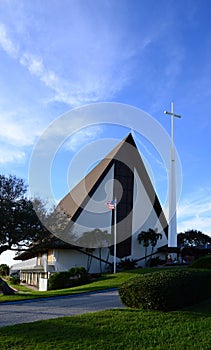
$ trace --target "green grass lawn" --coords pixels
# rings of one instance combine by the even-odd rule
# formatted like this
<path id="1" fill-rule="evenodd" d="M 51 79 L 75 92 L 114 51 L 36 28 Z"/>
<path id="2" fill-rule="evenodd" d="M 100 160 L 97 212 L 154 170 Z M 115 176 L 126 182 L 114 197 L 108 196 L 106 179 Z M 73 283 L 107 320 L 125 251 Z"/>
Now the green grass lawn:
<path id="1" fill-rule="evenodd" d="M 0 350 L 38 350 L 85 349 L 108 350 L 116 349 L 123 350 L 127 349 L 136 350 L 190 350 L 194 349 L 201 350 L 211 350 L 211 338 L 210 334 L 211 324 L 211 299 L 202 303 L 195 305 L 184 310 L 169 312 L 150 311 L 129 309 L 128 308 L 91 313 L 78 316 L 68 317 L 11 326 L 0 328 Z M 119 284 L 131 277 L 144 273 L 155 271 L 157 269 L 137 269 L 137 270 L 121 272 L 116 274 L 106 274 L 97 280 L 87 285 L 59 291 L 35 292 L 22 287 L 20 292 L 17 295 L 8 297 L 0 296 L 1 301 L 27 298 L 62 295 L 118 287 Z"/>
<path id="2" fill-rule="evenodd" d="M 0 295 L 0 302 L 14 301 L 19 300 L 31 299 L 43 297 L 48 297 L 66 295 L 100 290 L 118 287 L 121 283 L 127 280 L 132 277 L 148 272 L 157 271 L 157 268 L 143 269 L 139 268 L 134 270 L 129 271 L 119 272 L 115 274 L 103 274 L 101 277 L 94 281 L 85 285 L 66 289 L 42 292 L 30 290 L 30 289 L 22 286 L 12 285 L 19 290 L 15 295 L 9 296 Z"/>
<path id="3" fill-rule="evenodd" d="M 211 339 L 210 335 L 211 323 L 211 300 L 185 310 L 172 312 L 145 311 L 139 310 L 126 309 L 111 310 L 70 317 L 65 317 L 57 319 L 18 325 L 0 328 L 0 350 L 43 350 L 80 349 L 111 350 L 115 349 L 122 350 L 129 349 L 136 350 L 190 350 L 194 349 L 201 350 L 211 350 Z"/>

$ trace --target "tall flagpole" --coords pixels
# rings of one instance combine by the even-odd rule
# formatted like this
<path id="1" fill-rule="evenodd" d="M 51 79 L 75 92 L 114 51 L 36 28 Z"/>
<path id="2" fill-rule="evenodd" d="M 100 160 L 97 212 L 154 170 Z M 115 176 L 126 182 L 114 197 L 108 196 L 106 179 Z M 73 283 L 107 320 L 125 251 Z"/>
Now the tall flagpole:
<path id="1" fill-rule="evenodd" d="M 116 226 L 117 222 L 116 224 L 117 219 L 116 210 L 116 197 L 114 203 L 115 203 L 114 212 L 114 273 L 116 273 L 116 237 L 117 239 L 116 234 Z"/>
<path id="2" fill-rule="evenodd" d="M 172 115 L 171 116 L 171 155 L 170 170 L 169 201 L 169 219 L 168 240 L 168 247 L 177 247 L 177 222 L 176 201 L 176 187 L 175 166 L 175 157 L 174 136 L 174 117 L 181 118 L 181 116 L 174 113 L 174 104 L 175 103 L 171 102 L 171 112 L 165 111 L 164 110 L 164 114 Z"/>

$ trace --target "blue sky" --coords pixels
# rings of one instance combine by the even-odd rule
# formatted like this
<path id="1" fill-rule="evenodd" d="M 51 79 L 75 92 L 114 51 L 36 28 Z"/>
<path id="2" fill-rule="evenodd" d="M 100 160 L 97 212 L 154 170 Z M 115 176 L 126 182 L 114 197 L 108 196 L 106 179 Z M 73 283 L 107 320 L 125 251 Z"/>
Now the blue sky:
<path id="1" fill-rule="evenodd" d="M 148 113 L 170 134 L 170 120 L 162 113 L 165 109 L 169 110 L 171 101 L 175 102 L 175 113 L 182 114 L 182 119 L 175 121 L 175 142 L 182 165 L 183 183 L 178 212 L 178 231 L 191 228 L 200 230 L 211 235 L 211 167 L 210 163 L 211 135 L 210 103 L 211 93 L 211 24 L 210 20 L 211 4 L 210 0 L 180 0 L 176 1 L 148 0 L 119 1 L 75 0 L 1 0 L 0 5 L 0 133 L 0 169 L 3 174 L 15 174 L 28 180 L 29 163 L 34 145 L 47 127 L 60 116 L 77 107 L 92 103 L 111 102 L 126 104 L 139 108 Z M 123 127 L 101 126 L 89 129 L 83 129 L 71 139 L 57 155 L 58 164 L 52 177 L 52 182 L 57 187 L 56 181 L 58 169 L 64 163 L 64 171 L 67 171 L 68 161 L 80 147 L 103 138 L 124 138 L 128 131 Z M 138 140 L 140 150 L 151 170 L 159 197 L 164 198 L 166 173 L 159 164 L 158 158 L 148 142 Z M 65 194 L 66 187 L 61 185 L 60 192 L 55 188 L 57 198 Z M 7 255 L 1 255 L 0 262 L 5 259 Z"/>

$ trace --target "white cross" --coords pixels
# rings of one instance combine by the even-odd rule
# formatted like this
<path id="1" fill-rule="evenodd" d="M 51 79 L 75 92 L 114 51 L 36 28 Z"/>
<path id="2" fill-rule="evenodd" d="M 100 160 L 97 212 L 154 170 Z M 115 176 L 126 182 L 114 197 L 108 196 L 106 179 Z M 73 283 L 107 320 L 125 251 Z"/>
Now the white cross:
<path id="1" fill-rule="evenodd" d="M 177 224 L 176 203 L 176 187 L 175 168 L 175 164 L 174 160 L 175 160 L 174 139 L 174 117 L 181 118 L 181 116 L 174 113 L 174 105 L 172 101 L 171 106 L 171 112 L 165 111 L 164 110 L 164 114 L 165 114 L 171 115 L 171 142 L 172 140 L 171 147 L 171 156 L 170 171 L 169 192 L 169 218 L 168 239 L 168 247 L 177 247 Z"/>

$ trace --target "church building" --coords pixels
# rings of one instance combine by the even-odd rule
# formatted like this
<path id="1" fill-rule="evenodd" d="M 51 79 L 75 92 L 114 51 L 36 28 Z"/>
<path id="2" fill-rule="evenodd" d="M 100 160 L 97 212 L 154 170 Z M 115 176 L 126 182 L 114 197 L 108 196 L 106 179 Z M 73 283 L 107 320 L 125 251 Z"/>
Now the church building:
<path id="1" fill-rule="evenodd" d="M 139 243 L 137 238 L 139 233 L 152 229 L 159 233 L 162 238 L 158 240 L 153 252 L 153 257 L 160 255 L 158 248 L 167 244 L 168 225 L 159 200 L 145 166 L 134 140 L 133 135 L 129 134 L 76 185 L 59 203 L 54 214 L 54 218 L 60 216 L 59 223 L 52 225 L 54 237 L 45 243 L 33 244 L 28 251 L 22 253 L 14 259 L 25 261 L 16 265 L 11 268 L 20 270 L 21 278 L 39 287 L 43 279 L 47 280 L 51 273 L 68 270 L 72 266 L 83 266 L 88 269 L 90 273 L 97 273 L 111 270 L 114 262 L 114 253 L 117 263 L 125 259 L 136 260 L 138 265 L 145 266 L 145 247 Z M 109 207 L 110 202 L 114 203 L 114 207 Z M 148 249 L 148 256 L 152 249 Z"/>

